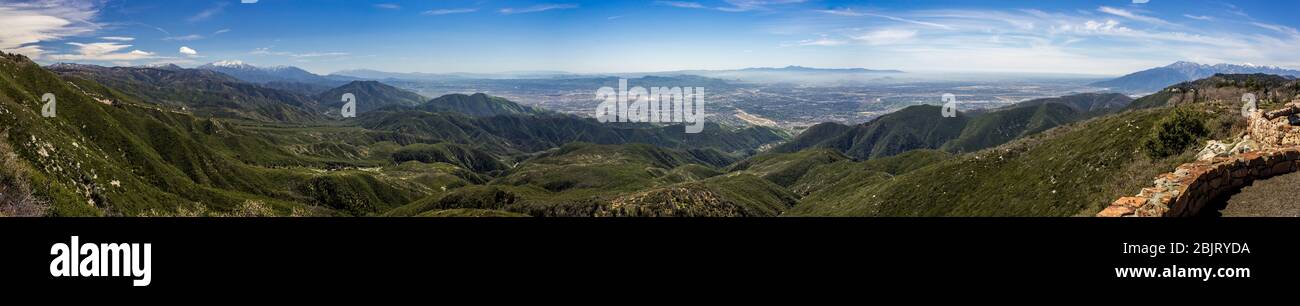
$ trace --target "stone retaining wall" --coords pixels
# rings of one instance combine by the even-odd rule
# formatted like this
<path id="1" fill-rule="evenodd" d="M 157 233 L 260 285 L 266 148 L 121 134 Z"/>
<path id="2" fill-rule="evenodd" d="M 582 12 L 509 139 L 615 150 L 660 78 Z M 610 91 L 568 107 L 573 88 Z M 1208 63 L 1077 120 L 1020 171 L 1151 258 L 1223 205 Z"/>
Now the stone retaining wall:
<path id="1" fill-rule="evenodd" d="M 1173 172 L 1158 176 L 1153 187 L 1145 188 L 1136 196 L 1120 198 L 1095 216 L 1102 217 L 1179 217 L 1196 216 L 1212 201 L 1224 194 L 1238 190 L 1254 181 L 1297 171 L 1300 163 L 1300 101 L 1293 101 L 1276 110 L 1265 112 L 1256 110 L 1247 114 L 1248 126 L 1245 135 L 1231 147 L 1213 140 L 1198 156 L 1198 161 L 1181 165 Z"/>
<path id="2" fill-rule="evenodd" d="M 1121 198 L 1099 213 L 1097 217 L 1179 217 L 1196 216 L 1215 198 L 1229 192 L 1236 191 L 1256 180 L 1294 172 L 1300 167 L 1300 146 L 1287 148 L 1264 150 L 1244 153 L 1229 157 L 1216 157 L 1211 160 L 1184 164 L 1178 167 L 1174 172 L 1161 175 L 1156 179 L 1154 187 L 1145 188 L 1136 196 Z"/>

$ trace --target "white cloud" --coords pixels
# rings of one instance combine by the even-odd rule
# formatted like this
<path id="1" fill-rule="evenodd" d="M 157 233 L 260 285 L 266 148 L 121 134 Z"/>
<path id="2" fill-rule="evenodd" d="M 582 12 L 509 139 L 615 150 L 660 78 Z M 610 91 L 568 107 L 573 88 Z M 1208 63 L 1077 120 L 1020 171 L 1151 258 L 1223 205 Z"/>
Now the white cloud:
<path id="1" fill-rule="evenodd" d="M 232 30 L 228 29 L 222 29 L 215 31 L 212 35 L 214 36 L 229 32 Z"/>
<path id="2" fill-rule="evenodd" d="M 708 7 L 696 2 L 678 1 L 654 1 L 655 4 L 683 8 L 704 9 Z"/>
<path id="3" fill-rule="evenodd" d="M 207 20 L 216 15 L 221 13 L 228 4 L 227 2 L 219 2 L 216 6 L 206 9 L 192 16 L 187 19 L 188 22 L 193 23 Z"/>
<path id="4" fill-rule="evenodd" d="M 515 14 L 533 13 L 553 10 L 574 9 L 580 7 L 576 4 L 540 4 L 524 8 L 504 8 L 499 10 L 500 13 L 508 15 Z"/>
<path id="5" fill-rule="evenodd" d="M 803 46 L 839 46 L 847 44 L 846 41 L 827 38 L 823 38 L 815 39 L 804 40 L 794 43 L 785 43 L 781 45 L 782 47 Z"/>
<path id="6" fill-rule="evenodd" d="M 1292 36 L 1300 36 L 1300 32 L 1299 32 L 1294 28 L 1281 25 L 1263 23 L 1259 22 L 1251 22 L 1252 25 L 1262 28 L 1271 30 Z"/>
<path id="7" fill-rule="evenodd" d="M 728 12 L 743 12 L 759 10 L 770 10 L 769 6 L 775 5 L 804 3 L 807 0 L 723 0 L 731 6 L 725 7 L 718 7 L 717 10 Z"/>
<path id="8" fill-rule="evenodd" d="M 1097 10 L 1103 13 L 1109 14 L 1126 18 L 1137 21 L 1156 25 L 1169 26 L 1174 26 L 1174 24 L 1159 18 L 1143 15 L 1122 9 L 1105 6 L 1101 6 Z"/>
<path id="9" fill-rule="evenodd" d="M 1205 21 L 1211 21 L 1215 19 L 1214 17 L 1202 15 L 1198 15 L 1184 14 L 1183 16 L 1190 19 Z"/>
<path id="10" fill-rule="evenodd" d="M 47 0 L 47 1 L 4 3 L 0 8 L 0 51 L 23 54 L 39 60 L 46 51 L 39 44 L 43 42 L 59 40 L 67 37 L 89 33 L 101 28 L 93 20 L 98 16 L 100 1 L 77 1 Z"/>
<path id="11" fill-rule="evenodd" d="M 885 29 L 870 32 L 860 35 L 854 36 L 853 39 L 864 42 L 869 45 L 880 45 L 895 44 L 907 42 L 916 37 L 919 32 L 915 30 L 899 29 Z"/>
<path id="12" fill-rule="evenodd" d="M 379 4 L 375 4 L 374 7 L 381 9 L 397 10 L 402 8 L 401 7 L 401 6 L 397 4 L 389 3 L 383 3 Z"/>
<path id="13" fill-rule="evenodd" d="M 1281 66 L 1300 67 L 1300 31 L 1284 25 L 1264 23 L 1218 24 L 1214 26 L 1167 26 L 1113 14 L 1093 11 L 988 10 L 954 9 L 897 11 L 887 13 L 857 8 L 838 8 L 810 11 L 815 14 L 767 25 L 768 31 L 778 35 L 821 35 L 834 32 L 850 39 L 845 47 L 817 52 L 851 52 L 876 62 L 899 63 L 896 68 L 907 70 L 932 70 L 1058 72 L 1105 74 L 1121 74 L 1184 60 L 1212 63 L 1237 63 L 1250 62 Z M 1126 11 L 1141 20 L 1142 15 Z M 947 26 L 942 28 L 917 22 Z M 857 43 L 871 48 L 856 47 Z"/>
<path id="14" fill-rule="evenodd" d="M 100 37 L 100 39 L 114 41 L 132 41 L 135 39 L 132 37 L 112 36 L 106 36 L 104 37 Z"/>
<path id="15" fill-rule="evenodd" d="M 899 17 L 875 13 L 865 12 L 858 12 L 851 9 L 834 9 L 830 10 L 819 10 L 816 12 L 838 16 L 853 17 L 876 17 L 894 21 L 926 26 L 948 30 L 954 29 L 952 27 L 944 24 L 937 23 Z"/>
<path id="16" fill-rule="evenodd" d="M 479 11 L 477 8 L 461 8 L 457 9 L 437 9 L 425 11 L 420 14 L 424 15 L 433 16 L 455 14 L 471 13 Z"/>
<path id="17" fill-rule="evenodd" d="M 122 44 L 113 42 L 81 43 L 72 42 L 67 44 L 77 47 L 77 53 L 73 54 L 52 54 L 47 56 L 48 59 L 63 61 L 130 61 L 155 58 L 157 56 L 153 53 L 139 50 L 132 50 L 128 52 L 118 52 L 131 47 L 133 45 Z"/>
<path id="18" fill-rule="evenodd" d="M 197 51 L 187 46 L 184 46 L 180 47 L 178 52 L 183 55 L 192 57 L 198 55 Z"/>
<path id="19" fill-rule="evenodd" d="M 1131 29 L 1121 26 L 1120 27 L 1120 22 L 1112 19 L 1108 19 L 1103 22 L 1099 22 L 1094 20 L 1089 20 L 1084 23 L 1083 29 L 1090 31 L 1105 32 L 1125 32 L 1132 31 Z"/>
<path id="20" fill-rule="evenodd" d="M 298 53 L 283 51 L 274 51 L 269 48 L 256 48 L 248 54 L 259 55 L 263 55 L 282 56 L 296 58 L 306 58 L 329 57 L 339 57 L 351 55 L 350 53 L 344 52 L 316 52 Z"/>
<path id="21" fill-rule="evenodd" d="M 847 8 L 843 8 L 841 9 L 817 10 L 815 11 L 821 13 L 840 16 L 855 17 L 865 16 L 861 13 L 856 12 L 851 9 Z"/>
<path id="22" fill-rule="evenodd" d="M 189 34 L 191 35 L 178 36 L 166 37 L 162 40 L 181 41 L 191 41 L 204 39 L 205 37 L 201 35 L 197 34 Z"/>

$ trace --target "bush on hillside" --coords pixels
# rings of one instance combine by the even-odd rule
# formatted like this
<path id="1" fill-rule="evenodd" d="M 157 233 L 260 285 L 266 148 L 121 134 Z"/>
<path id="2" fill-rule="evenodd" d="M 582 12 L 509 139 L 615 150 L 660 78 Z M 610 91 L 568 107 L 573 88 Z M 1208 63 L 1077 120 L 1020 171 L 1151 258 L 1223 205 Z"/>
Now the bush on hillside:
<path id="1" fill-rule="evenodd" d="M 1145 141 L 1143 147 L 1147 155 L 1153 159 L 1159 159 L 1179 154 L 1198 143 L 1200 139 L 1208 135 L 1209 131 L 1205 125 L 1205 118 L 1191 110 L 1184 108 L 1177 108 L 1173 113 L 1160 120 L 1151 134 Z"/>

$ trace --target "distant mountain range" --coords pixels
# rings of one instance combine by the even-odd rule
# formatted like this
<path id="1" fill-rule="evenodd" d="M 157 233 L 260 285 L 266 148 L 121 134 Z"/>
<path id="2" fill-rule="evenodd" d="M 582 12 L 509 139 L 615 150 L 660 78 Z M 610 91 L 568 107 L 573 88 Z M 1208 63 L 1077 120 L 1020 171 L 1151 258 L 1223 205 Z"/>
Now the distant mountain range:
<path id="1" fill-rule="evenodd" d="M 903 73 L 903 71 L 897 70 L 877 70 L 862 68 L 817 68 L 792 65 L 780 68 L 764 67 L 739 69 L 735 71 L 746 71 L 785 72 L 807 72 L 830 73 Z"/>
<path id="2" fill-rule="evenodd" d="M 1110 80 L 1093 83 L 1091 86 L 1107 88 L 1114 91 L 1139 94 L 1152 93 L 1176 84 L 1205 78 L 1218 74 L 1255 74 L 1259 73 L 1293 77 L 1300 76 L 1300 71 L 1268 66 L 1220 64 L 1212 65 L 1200 64 L 1192 62 L 1180 61 L 1167 66 L 1141 71 Z"/>
<path id="3" fill-rule="evenodd" d="M 601 77 L 610 75 L 628 78 L 634 78 L 648 76 L 671 76 L 692 75 L 716 78 L 753 79 L 758 81 L 775 80 L 784 80 L 807 77 L 811 75 L 824 75 L 842 77 L 849 75 L 870 76 L 904 73 L 898 70 L 877 70 L 862 68 L 818 68 L 798 66 L 777 67 L 759 67 L 725 70 L 686 70 L 651 72 L 596 74 L 587 74 L 558 71 L 524 71 L 493 73 L 425 73 L 415 72 L 409 73 L 389 72 L 366 69 L 346 70 L 333 73 L 325 77 L 332 78 L 357 78 L 375 80 L 397 79 L 402 80 L 436 80 L 459 79 L 536 79 Z"/>
<path id="4" fill-rule="evenodd" d="M 107 67 L 79 64 L 55 64 L 45 68 L 50 71 L 66 77 L 90 80 L 126 94 L 122 99 L 139 99 L 176 108 L 202 116 L 265 121 L 294 122 L 308 122 L 322 119 L 322 111 L 314 98 L 243 82 L 226 74 L 208 70 L 182 68 L 172 65 L 149 67 Z"/>
<path id="5" fill-rule="evenodd" d="M 259 67 L 239 61 L 219 61 L 195 67 L 198 69 L 219 72 L 236 78 L 246 82 L 258 83 L 281 82 L 292 82 L 316 84 L 329 84 L 335 86 L 343 84 L 356 78 L 327 77 L 315 74 L 297 67 L 285 66 Z"/>
<path id="6" fill-rule="evenodd" d="M 570 77 L 581 77 L 585 75 L 561 71 L 523 71 L 492 73 L 454 73 L 390 72 L 368 69 L 355 69 L 335 72 L 327 76 L 331 78 L 356 78 L 374 80 L 396 79 L 401 80 L 434 80 L 457 79 L 536 79 Z"/>

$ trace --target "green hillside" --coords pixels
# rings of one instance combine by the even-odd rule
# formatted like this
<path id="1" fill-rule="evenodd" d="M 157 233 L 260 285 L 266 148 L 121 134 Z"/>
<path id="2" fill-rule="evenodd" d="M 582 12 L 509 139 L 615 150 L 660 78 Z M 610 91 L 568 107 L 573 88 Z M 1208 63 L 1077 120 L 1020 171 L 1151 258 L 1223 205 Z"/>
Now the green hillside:
<path id="1" fill-rule="evenodd" d="M 419 109 L 431 112 L 450 112 L 479 117 L 506 115 L 521 115 L 544 114 L 543 110 L 519 104 L 500 97 L 489 96 L 480 92 L 472 95 L 456 94 L 445 95 L 434 99 L 420 105 Z"/>
<path id="2" fill-rule="evenodd" d="M 317 101 L 331 112 L 337 114 L 345 102 L 341 101 L 344 94 L 351 93 L 357 100 L 357 114 L 364 113 L 391 106 L 415 106 L 424 102 L 425 98 L 417 94 L 390 86 L 376 81 L 354 81 L 323 92 L 315 96 Z"/>
<path id="3" fill-rule="evenodd" d="M 469 145 L 481 150 L 500 155 L 508 155 L 535 152 L 558 147 L 571 142 L 583 142 L 601 144 L 639 143 L 678 149 L 709 148 L 735 154 L 748 154 L 765 145 L 774 144 L 789 138 L 788 134 L 777 129 L 761 127 L 730 128 L 711 123 L 707 123 L 702 133 L 686 134 L 681 125 L 661 126 L 642 124 L 602 124 L 594 119 L 555 114 L 520 116 L 471 117 L 455 113 L 381 110 L 361 115 L 358 119 L 360 126 L 369 130 L 394 132 L 413 141 L 430 143 L 445 142 Z"/>
<path id="4" fill-rule="evenodd" d="M 917 149 L 935 149 L 960 136 L 971 118 L 963 113 L 951 118 L 941 117 L 941 106 L 920 105 L 909 107 L 879 118 L 868 123 L 856 126 L 845 133 L 822 142 L 817 146 L 837 149 L 847 155 L 859 160 L 890 156 Z"/>
<path id="5" fill-rule="evenodd" d="M 1042 132 L 1057 126 L 1123 110 L 1132 99 L 1120 94 L 1079 94 L 1064 97 L 1030 100 L 1000 109 L 960 113 L 954 118 L 941 117 L 941 107 L 926 105 L 913 106 L 883 116 L 866 123 L 851 127 L 833 123 L 825 123 L 813 126 L 790 141 L 777 147 L 772 151 L 787 153 L 810 148 L 829 148 L 837 150 L 855 159 L 863 160 L 890 156 L 913 150 L 926 149 L 937 149 L 952 152 L 970 152 L 999 145 L 1020 137 Z"/>
<path id="6" fill-rule="evenodd" d="M 1300 94 L 1297 81 L 1256 75 L 1226 75 L 1184 84 L 1133 102 L 1119 94 L 1087 94 L 1029 101 L 1004 108 L 942 117 L 939 106 L 913 106 L 854 127 L 831 123 L 815 125 L 792 139 L 784 131 L 763 127 L 737 127 L 708 123 L 701 134 L 685 134 L 681 125 L 603 124 L 591 119 L 543 111 L 486 95 L 449 95 L 420 105 L 420 97 L 376 82 L 355 82 L 322 94 L 322 98 L 347 90 L 363 101 L 386 100 L 385 104 L 348 120 L 324 115 L 333 105 L 321 105 L 302 95 L 240 82 L 216 73 L 178 68 L 114 68 L 59 64 L 46 70 L 22 56 L 4 54 L 0 61 L 0 216 L 391 216 L 458 217 L 692 216 L 699 217 L 776 216 L 1069 216 L 1093 214 L 1114 199 L 1150 184 L 1151 177 L 1189 159 L 1202 140 L 1235 136 L 1243 128 L 1235 95 L 1257 93 L 1265 110 Z M 39 114 L 45 92 L 57 96 L 57 116 L 48 119 Z"/>
<path id="7" fill-rule="evenodd" d="M 1170 110 L 1165 108 L 1128 112 L 1099 118 L 1019 139 L 1004 145 L 935 162 L 930 165 L 883 180 L 871 178 L 850 188 L 828 188 L 805 197 L 790 215 L 883 216 L 1068 216 L 1093 214 L 1115 199 L 1149 184 L 1152 177 L 1192 158 L 1193 148 L 1173 156 L 1152 160 L 1141 149 L 1157 122 L 1172 115 Z M 1233 123 L 1213 119 L 1205 125 L 1226 129 L 1233 129 Z M 1224 111 L 1219 105 L 1193 105 L 1193 109 Z"/>
<path id="8" fill-rule="evenodd" d="M 761 177 L 778 185 L 788 187 L 794 183 L 815 167 L 851 159 L 836 151 L 828 149 L 813 149 L 792 153 L 776 153 L 759 155 L 737 163 L 728 168 L 726 172 L 740 172 L 752 174 Z"/>
<path id="9" fill-rule="evenodd" d="M 6 55 L 0 65 L 0 134 L 5 138 L 0 154 L 6 169 L 0 173 L 0 189 L 5 190 L 0 215 L 238 216 L 311 215 L 473 216 L 525 214 L 543 216 L 591 216 L 616 196 L 656 188 L 720 178 L 722 168 L 759 149 L 789 138 L 785 133 L 770 128 L 733 128 L 710 124 L 702 134 L 685 134 L 679 126 L 600 124 L 593 120 L 550 113 L 533 113 L 480 117 L 462 113 L 409 110 L 377 110 L 356 119 L 332 120 L 322 117 L 285 117 L 257 111 L 259 106 L 273 103 L 306 115 L 317 106 L 295 94 L 244 83 L 211 72 L 195 70 L 58 65 L 56 75 L 21 56 Z M 40 96 L 47 92 L 57 95 L 57 118 L 42 118 Z M 377 88 L 379 98 L 394 93 L 379 84 L 359 82 L 350 85 Z M 750 205 L 733 200 L 730 205 Z M 514 104 L 501 98 L 489 100 Z"/>
<path id="10" fill-rule="evenodd" d="M 200 116 L 265 121 L 291 122 L 296 123 L 322 120 L 323 109 L 311 98 L 296 94 L 242 82 L 217 72 L 193 69 L 168 69 L 125 67 L 103 67 L 90 65 L 61 64 L 50 66 L 49 70 L 69 78 L 69 81 L 89 92 L 102 91 L 92 97 L 106 102 L 137 98 L 141 102 L 165 107 L 170 110 L 191 113 Z M 97 90 L 101 85 L 113 90 Z"/>

